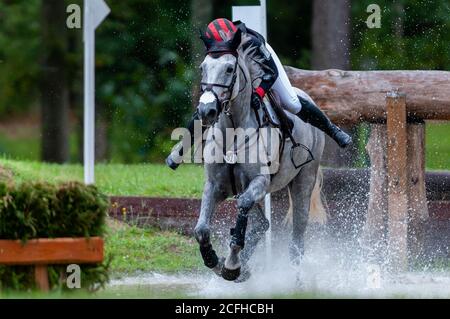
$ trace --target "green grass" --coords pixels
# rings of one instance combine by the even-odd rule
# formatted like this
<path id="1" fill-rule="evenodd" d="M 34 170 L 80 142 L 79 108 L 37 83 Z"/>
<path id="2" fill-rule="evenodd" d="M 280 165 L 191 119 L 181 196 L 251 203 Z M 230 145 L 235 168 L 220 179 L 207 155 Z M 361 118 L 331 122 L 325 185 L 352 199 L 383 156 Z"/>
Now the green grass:
<path id="1" fill-rule="evenodd" d="M 449 121 L 444 123 L 430 123 L 426 125 L 426 167 L 430 169 L 446 170 L 450 170 L 450 125 Z"/>
<path id="2" fill-rule="evenodd" d="M 96 184 L 102 192 L 108 195 L 171 197 L 200 197 L 203 189 L 203 167 L 195 165 L 183 165 L 175 172 L 161 164 L 137 164 L 133 165 L 111 164 L 98 164 L 95 169 L 96 177 Z M 0 159 L 0 165 L 13 172 L 14 178 L 17 182 L 26 181 L 34 181 L 41 180 L 56 183 L 71 180 L 83 181 L 83 167 L 78 164 L 67 164 L 63 165 L 51 164 L 45 164 L 40 162 L 24 161 L 19 161 L 7 159 Z"/>
<path id="3" fill-rule="evenodd" d="M 11 154 L 14 158 L 24 160 L 38 160 L 40 153 L 40 140 L 39 136 L 22 137 L 18 140 L 9 138 L 6 136 L 0 134 L 0 154 Z"/>
<path id="4" fill-rule="evenodd" d="M 171 231 L 161 231 L 154 228 L 141 228 L 123 225 L 118 229 L 111 228 L 106 236 L 105 247 L 106 255 L 112 257 L 110 268 L 111 274 L 114 276 L 125 274 L 131 274 L 142 271 L 148 272 L 152 271 L 169 273 L 181 271 L 190 271 L 199 269 L 201 266 L 201 257 L 195 240 Z"/>

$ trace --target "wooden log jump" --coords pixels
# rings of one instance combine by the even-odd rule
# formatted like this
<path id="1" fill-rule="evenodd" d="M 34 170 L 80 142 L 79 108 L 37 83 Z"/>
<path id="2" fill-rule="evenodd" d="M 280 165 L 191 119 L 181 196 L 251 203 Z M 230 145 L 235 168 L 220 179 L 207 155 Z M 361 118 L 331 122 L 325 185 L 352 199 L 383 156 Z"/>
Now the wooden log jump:
<path id="1" fill-rule="evenodd" d="M 7 265 L 35 265 L 35 281 L 38 288 L 43 291 L 47 291 L 50 289 L 49 284 L 47 266 L 54 264 L 89 264 L 102 262 L 104 257 L 104 243 L 102 238 L 98 237 L 93 237 L 89 238 L 66 238 L 44 239 L 33 239 L 26 242 L 25 244 L 18 240 L 0 240 L 0 264 Z"/>
<path id="2" fill-rule="evenodd" d="M 333 121 L 341 123 L 348 123 L 369 122 L 374 123 L 386 121 L 385 97 L 389 91 L 399 91 L 406 95 L 407 115 L 408 119 L 432 120 L 450 120 L 450 72 L 444 71 L 346 71 L 338 70 L 310 71 L 302 70 L 287 66 L 285 68 L 292 84 L 308 93 Z"/>
<path id="3" fill-rule="evenodd" d="M 408 259 L 420 257 L 422 253 L 422 229 L 428 218 L 428 212 L 425 183 L 425 131 L 424 120 L 450 120 L 450 72 L 442 71 L 344 71 L 338 70 L 308 71 L 285 67 L 292 84 L 306 91 L 334 122 L 355 124 L 360 122 L 379 123 L 371 125 L 372 130 L 367 149 L 371 162 L 370 194 L 363 239 L 364 246 L 369 249 L 368 255 L 379 260 L 379 255 L 387 251 L 388 258 L 392 267 L 399 270 L 406 269 Z"/>

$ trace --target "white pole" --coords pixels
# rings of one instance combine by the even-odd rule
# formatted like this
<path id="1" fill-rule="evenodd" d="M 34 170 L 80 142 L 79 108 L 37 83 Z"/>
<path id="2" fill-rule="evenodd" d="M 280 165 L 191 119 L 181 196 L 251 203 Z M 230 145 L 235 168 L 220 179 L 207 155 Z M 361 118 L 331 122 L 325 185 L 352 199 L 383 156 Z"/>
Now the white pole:
<path id="1" fill-rule="evenodd" d="M 267 19 L 266 0 L 262 0 L 260 1 L 261 7 L 261 33 L 267 41 Z"/>
<path id="2" fill-rule="evenodd" d="M 265 234 L 265 251 L 267 260 L 270 261 L 272 253 L 272 221 L 271 216 L 272 218 L 271 201 L 271 194 L 266 194 L 264 202 L 265 214 L 266 219 L 269 221 L 269 228 Z M 264 37 L 267 41 L 267 30 L 266 7 L 266 0 L 260 0 L 260 24 L 261 28 L 260 32 Z"/>
<path id="3" fill-rule="evenodd" d="M 84 0 L 84 180 L 86 184 L 93 184 L 95 181 L 94 175 L 95 159 L 95 61 L 95 29 L 92 28 L 92 11 L 90 5 L 87 3 L 91 0 Z"/>
<path id="4" fill-rule="evenodd" d="M 95 163 L 95 30 L 110 12 L 109 8 L 103 0 L 84 0 L 84 87 L 84 180 L 86 184 L 93 184 L 95 181 L 94 173 Z"/>
<path id="5" fill-rule="evenodd" d="M 232 6 L 232 20 L 240 20 L 244 22 L 248 26 L 252 28 L 256 31 L 260 33 L 267 39 L 267 33 L 266 10 L 266 0 L 260 0 L 260 6 Z M 264 213 L 270 225 L 268 230 L 265 235 L 265 246 L 266 256 L 269 261 L 272 251 L 272 242 L 271 213 L 271 198 L 270 194 L 266 194 L 264 202 Z"/>

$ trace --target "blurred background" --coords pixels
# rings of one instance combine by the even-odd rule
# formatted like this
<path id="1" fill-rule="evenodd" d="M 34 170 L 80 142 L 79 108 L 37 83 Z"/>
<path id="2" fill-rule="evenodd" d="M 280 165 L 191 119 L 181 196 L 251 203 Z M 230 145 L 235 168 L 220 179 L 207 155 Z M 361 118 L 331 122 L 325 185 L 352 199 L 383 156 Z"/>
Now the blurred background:
<path id="1" fill-rule="evenodd" d="M 134 163 L 163 162 L 174 142 L 170 140 L 170 133 L 175 127 L 184 126 L 193 111 L 197 94 L 198 66 L 203 57 L 203 48 L 198 36 L 198 27 L 205 27 L 209 21 L 217 17 L 231 18 L 231 5 L 257 5 L 260 1 L 196 0 L 185 1 L 167 0 L 106 0 L 112 11 L 97 31 L 96 60 L 96 162 L 121 163 Z M 62 163 L 78 163 L 82 161 L 83 113 L 83 56 L 82 30 L 66 28 L 66 7 L 73 3 L 82 5 L 82 0 L 0 0 L 0 153 L 4 158 Z M 450 70 L 450 0 L 332 0 L 268 0 L 268 40 L 277 52 L 284 64 L 305 69 L 391 70 L 398 69 Z M 426 158 L 427 167 L 433 169 L 450 169 L 450 124 L 427 123 Z M 345 127 L 357 138 L 353 150 L 341 153 L 332 143 L 328 143 L 324 165 L 367 167 L 368 161 L 364 148 L 368 135 L 369 125 L 362 124 L 355 127 Z M 377 3 L 381 9 L 381 28 L 369 29 L 366 24 L 368 4 Z"/>

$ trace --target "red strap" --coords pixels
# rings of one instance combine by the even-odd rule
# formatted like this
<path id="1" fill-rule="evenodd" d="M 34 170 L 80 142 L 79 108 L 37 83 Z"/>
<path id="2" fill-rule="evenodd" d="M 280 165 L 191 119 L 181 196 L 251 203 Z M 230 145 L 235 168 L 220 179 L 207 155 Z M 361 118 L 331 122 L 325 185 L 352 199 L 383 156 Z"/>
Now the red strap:
<path id="1" fill-rule="evenodd" d="M 263 88 L 261 87 L 257 87 L 255 90 L 255 92 L 259 95 L 262 100 L 265 94 L 265 92 Z"/>

